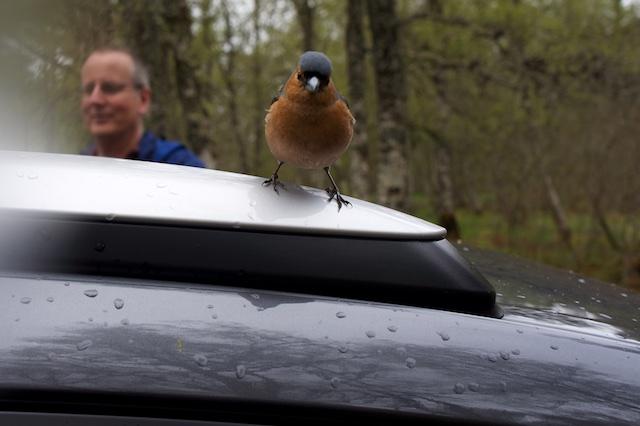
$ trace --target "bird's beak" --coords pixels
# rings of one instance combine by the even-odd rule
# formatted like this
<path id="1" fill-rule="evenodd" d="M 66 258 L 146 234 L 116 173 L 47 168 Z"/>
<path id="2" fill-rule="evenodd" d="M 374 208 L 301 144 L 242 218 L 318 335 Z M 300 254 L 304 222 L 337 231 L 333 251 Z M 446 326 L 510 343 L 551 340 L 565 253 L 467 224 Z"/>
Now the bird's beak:
<path id="1" fill-rule="evenodd" d="M 314 76 L 307 80 L 307 81 L 305 85 L 305 88 L 309 91 L 313 93 L 317 92 L 320 86 L 320 80 L 315 76 Z"/>

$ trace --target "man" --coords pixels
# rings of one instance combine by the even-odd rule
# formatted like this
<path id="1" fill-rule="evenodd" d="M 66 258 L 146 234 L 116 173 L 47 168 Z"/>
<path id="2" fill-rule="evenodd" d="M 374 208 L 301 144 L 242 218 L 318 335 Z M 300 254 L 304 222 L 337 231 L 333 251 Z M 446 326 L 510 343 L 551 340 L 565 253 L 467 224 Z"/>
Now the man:
<path id="1" fill-rule="evenodd" d="M 148 73 L 141 62 L 129 50 L 116 48 L 107 48 L 94 51 L 86 60 L 81 70 L 82 88 L 82 100 L 81 105 L 85 124 L 95 142 L 84 150 L 82 154 L 159 162 L 200 167 L 205 167 L 204 163 L 192 152 L 180 143 L 161 139 L 144 129 L 143 117 L 149 112 L 151 97 Z"/>

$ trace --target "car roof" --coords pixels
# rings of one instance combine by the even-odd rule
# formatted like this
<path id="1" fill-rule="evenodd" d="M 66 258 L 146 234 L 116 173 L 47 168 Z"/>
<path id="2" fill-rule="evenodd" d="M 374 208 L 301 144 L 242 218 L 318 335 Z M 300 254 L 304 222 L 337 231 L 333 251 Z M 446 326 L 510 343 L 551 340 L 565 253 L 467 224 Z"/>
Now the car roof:
<path id="1" fill-rule="evenodd" d="M 55 214 L 75 214 L 128 221 L 139 221 L 240 229 L 394 239 L 427 240 L 442 240 L 446 233 L 444 228 L 412 216 L 361 200 L 346 197 L 353 205 L 339 210 L 335 203 L 327 202 L 329 196 L 323 191 L 312 188 L 305 188 L 289 183 L 277 193 L 271 188 L 262 186 L 263 178 L 221 171 L 138 161 L 85 156 L 38 153 L 0 152 L 0 180 L 7 183 L 0 186 L 0 208 Z"/>

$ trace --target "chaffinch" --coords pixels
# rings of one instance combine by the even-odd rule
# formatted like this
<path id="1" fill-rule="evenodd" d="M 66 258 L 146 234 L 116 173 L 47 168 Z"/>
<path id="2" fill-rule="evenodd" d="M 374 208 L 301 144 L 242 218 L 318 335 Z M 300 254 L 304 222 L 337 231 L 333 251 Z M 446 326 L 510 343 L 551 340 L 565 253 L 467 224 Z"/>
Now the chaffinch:
<path id="1" fill-rule="evenodd" d="M 278 193 L 278 186 L 284 186 L 278 179 L 278 172 L 283 164 L 287 163 L 303 169 L 316 169 L 323 168 L 330 180 L 331 186 L 325 190 L 329 195 L 328 201 L 335 199 L 338 205 L 338 211 L 344 205 L 351 204 L 342 197 L 334 180 L 330 173 L 330 167 L 347 148 L 352 138 L 355 121 L 345 100 L 337 91 L 331 79 L 332 66 L 328 57 L 320 52 L 308 51 L 301 56 L 298 66 L 273 100 L 265 118 L 266 141 L 271 152 L 278 162 L 278 166 L 270 179 L 263 182 L 265 186 L 273 185 L 274 190 Z"/>

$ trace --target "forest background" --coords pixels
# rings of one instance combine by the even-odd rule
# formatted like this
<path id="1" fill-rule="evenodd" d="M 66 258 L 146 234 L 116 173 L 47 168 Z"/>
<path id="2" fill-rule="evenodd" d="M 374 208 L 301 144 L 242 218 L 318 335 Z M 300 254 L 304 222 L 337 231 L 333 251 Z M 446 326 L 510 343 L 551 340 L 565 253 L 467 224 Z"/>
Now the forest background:
<path id="1" fill-rule="evenodd" d="M 358 122 L 350 151 L 332 169 L 344 193 L 399 209 L 445 226 L 451 240 L 519 255 L 640 290 L 640 119 L 640 10 L 633 2 L 618 0 L 188 0 L 24 0 L 20 2 L 0 0 L 0 147 L 76 154 L 90 140 L 81 125 L 79 72 L 82 62 L 94 47 L 117 44 L 133 48 L 150 67 L 154 102 L 147 126 L 168 138 L 182 140 L 216 169 L 269 176 L 276 165 L 264 143 L 264 117 L 266 108 L 305 50 L 321 50 L 332 58 L 335 84 L 348 100 Z M 324 188 L 323 174 L 288 169 L 283 174 L 284 179 Z"/>

